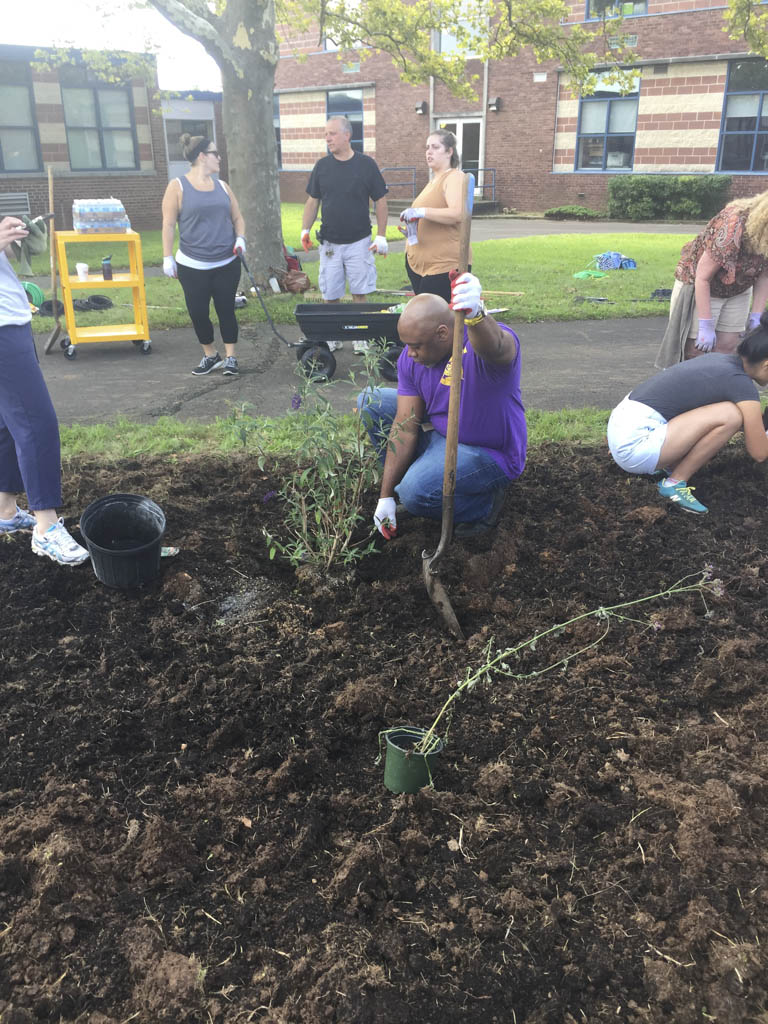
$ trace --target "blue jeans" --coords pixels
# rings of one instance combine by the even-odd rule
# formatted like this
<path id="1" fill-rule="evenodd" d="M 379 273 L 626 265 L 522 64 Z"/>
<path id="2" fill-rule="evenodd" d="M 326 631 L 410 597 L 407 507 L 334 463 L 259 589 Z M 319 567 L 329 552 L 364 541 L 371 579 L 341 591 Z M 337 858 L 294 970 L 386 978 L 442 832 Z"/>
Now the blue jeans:
<path id="1" fill-rule="evenodd" d="M 433 429 L 428 431 L 419 430 L 416 453 L 413 461 L 395 490 L 400 501 L 408 511 L 415 515 L 437 520 L 441 520 L 446 438 Z M 494 459 L 482 448 L 459 443 L 458 447 L 454 507 L 455 523 L 470 522 L 485 518 L 490 512 L 495 492 L 508 484 L 508 479 Z M 357 407 L 372 441 L 377 449 L 380 462 L 384 462 L 390 430 L 397 409 L 397 390 L 390 388 L 371 388 L 361 393 L 357 400 Z"/>

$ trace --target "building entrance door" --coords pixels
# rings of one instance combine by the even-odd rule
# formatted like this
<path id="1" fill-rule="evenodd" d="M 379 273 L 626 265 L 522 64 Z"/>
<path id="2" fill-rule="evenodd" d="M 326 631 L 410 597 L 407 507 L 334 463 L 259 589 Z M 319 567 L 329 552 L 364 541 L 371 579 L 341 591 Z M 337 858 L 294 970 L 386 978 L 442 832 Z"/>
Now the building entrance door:
<path id="1" fill-rule="evenodd" d="M 452 118 L 450 119 L 438 119 L 438 127 L 454 133 L 457 139 L 458 150 L 461 157 L 461 164 L 463 171 L 474 174 L 476 183 L 476 195 L 480 195 L 482 191 L 482 182 L 478 173 L 481 166 L 483 123 L 481 118 Z"/>

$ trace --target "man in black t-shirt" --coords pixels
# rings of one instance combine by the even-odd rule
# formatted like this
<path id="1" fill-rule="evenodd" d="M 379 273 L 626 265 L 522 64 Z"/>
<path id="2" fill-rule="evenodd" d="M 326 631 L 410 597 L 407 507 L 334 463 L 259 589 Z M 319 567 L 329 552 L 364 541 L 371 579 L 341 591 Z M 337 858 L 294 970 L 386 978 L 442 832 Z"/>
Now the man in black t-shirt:
<path id="1" fill-rule="evenodd" d="M 308 195 L 302 219 L 301 243 L 306 252 L 311 248 L 310 231 L 322 203 L 320 238 L 320 261 L 319 284 L 324 301 L 337 302 L 344 296 L 347 281 L 354 301 L 363 302 L 376 285 L 376 271 L 372 253 L 386 256 L 387 188 L 376 162 L 370 157 L 355 151 L 350 144 L 352 126 L 346 117 L 336 116 L 329 119 L 326 125 L 326 142 L 330 153 L 315 164 L 306 189 Z M 375 205 L 377 233 L 374 243 L 370 242 L 371 228 L 369 207 L 371 199 Z"/>

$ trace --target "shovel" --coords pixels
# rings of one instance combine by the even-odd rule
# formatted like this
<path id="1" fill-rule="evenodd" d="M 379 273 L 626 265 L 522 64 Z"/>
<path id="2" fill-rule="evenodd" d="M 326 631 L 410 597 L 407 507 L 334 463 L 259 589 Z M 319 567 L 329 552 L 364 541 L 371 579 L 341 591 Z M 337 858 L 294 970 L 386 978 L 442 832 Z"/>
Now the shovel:
<path id="1" fill-rule="evenodd" d="M 452 537 L 454 521 L 454 509 L 461 386 L 462 354 L 464 342 L 464 312 L 455 310 L 448 419 L 446 438 L 442 507 L 442 524 L 440 540 L 434 554 L 423 551 L 423 573 L 427 592 L 443 624 L 450 633 L 460 641 L 465 639 L 445 588 L 437 576 L 437 564 L 445 552 Z M 468 265 L 472 212 L 474 193 L 474 175 L 465 174 L 463 184 L 463 213 L 460 226 L 459 247 L 459 273 L 466 273 Z"/>
<path id="2" fill-rule="evenodd" d="M 50 263 L 52 306 L 55 321 L 55 325 L 45 344 L 44 349 L 45 354 L 50 354 L 61 332 L 60 315 L 58 311 L 57 290 L 57 276 L 54 220 L 52 215 L 49 224 Z M 49 210 L 54 211 L 53 178 L 53 172 L 52 167 L 48 166 Z"/>

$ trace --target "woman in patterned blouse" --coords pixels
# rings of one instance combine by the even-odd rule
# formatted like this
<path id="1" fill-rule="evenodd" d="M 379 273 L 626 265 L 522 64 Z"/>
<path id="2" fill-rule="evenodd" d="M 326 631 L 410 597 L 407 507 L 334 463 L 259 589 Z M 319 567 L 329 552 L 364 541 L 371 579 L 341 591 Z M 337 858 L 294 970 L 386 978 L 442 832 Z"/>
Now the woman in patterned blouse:
<path id="1" fill-rule="evenodd" d="M 713 217 L 697 237 L 683 247 L 675 275 L 675 282 L 671 302 L 671 310 L 686 285 L 693 290 L 693 303 L 684 352 L 686 359 L 711 351 L 730 353 L 735 350 L 745 329 L 750 330 L 757 326 L 768 301 L 768 190 L 757 196 L 733 201 Z"/>

